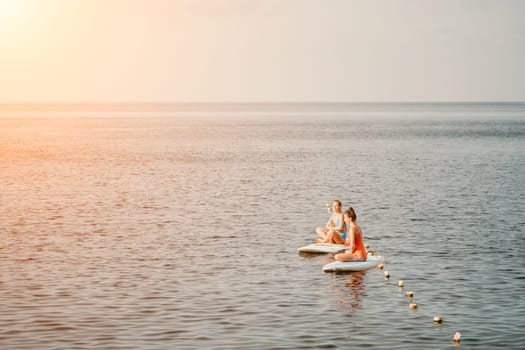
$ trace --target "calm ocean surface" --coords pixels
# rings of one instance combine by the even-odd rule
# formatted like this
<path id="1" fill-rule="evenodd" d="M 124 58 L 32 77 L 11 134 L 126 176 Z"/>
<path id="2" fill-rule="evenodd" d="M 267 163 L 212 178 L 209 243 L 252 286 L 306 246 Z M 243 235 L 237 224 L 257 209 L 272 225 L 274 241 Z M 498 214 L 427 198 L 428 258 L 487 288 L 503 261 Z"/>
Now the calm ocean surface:
<path id="1" fill-rule="evenodd" d="M 0 349 L 360 349 L 458 349 L 451 339 L 456 331 L 462 332 L 461 349 L 525 349 L 525 104 L 429 105 L 377 105 L 350 111 L 326 107 L 310 114 L 309 106 L 271 111 L 239 111 L 230 119 L 228 112 L 190 111 L 179 113 L 142 111 L 115 116 L 86 111 L 81 116 L 67 111 L 37 116 L 39 111 L 26 111 L 24 116 L 3 112 L 0 122 Z M 314 229 L 329 218 L 324 206 L 337 198 L 356 209 L 366 243 L 385 258 L 385 269 L 392 275 L 388 281 L 378 269 L 349 274 L 322 273 L 329 256 L 298 256 L 297 248 L 315 240 Z M 409 309 L 405 291 L 413 291 L 417 310 Z M 432 323 L 435 315 L 443 316 L 443 324 Z M 403 291 L 396 286 L 400 278 L 406 283 Z"/>

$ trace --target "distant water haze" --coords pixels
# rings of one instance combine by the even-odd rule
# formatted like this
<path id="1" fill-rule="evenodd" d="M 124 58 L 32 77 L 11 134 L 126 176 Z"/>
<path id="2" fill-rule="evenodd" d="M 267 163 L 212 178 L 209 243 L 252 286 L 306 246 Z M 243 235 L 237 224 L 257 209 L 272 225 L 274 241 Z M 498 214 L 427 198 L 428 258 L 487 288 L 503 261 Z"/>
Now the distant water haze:
<path id="1" fill-rule="evenodd" d="M 347 103 L 343 102 L 281 102 L 277 103 L 243 102 L 203 103 L 167 103 L 36 103 L 0 104 L 0 117 L 62 117 L 95 116 L 102 117 L 159 116 L 209 118 L 215 120 L 223 118 L 230 119 L 286 119 L 303 120 L 324 118 L 328 120 L 333 119 L 357 119 L 361 120 L 372 119 L 440 119 L 444 120 L 453 119 L 494 119 L 517 118 L 523 117 L 525 108 L 525 102 L 384 102 L 380 103 L 364 102 Z"/>

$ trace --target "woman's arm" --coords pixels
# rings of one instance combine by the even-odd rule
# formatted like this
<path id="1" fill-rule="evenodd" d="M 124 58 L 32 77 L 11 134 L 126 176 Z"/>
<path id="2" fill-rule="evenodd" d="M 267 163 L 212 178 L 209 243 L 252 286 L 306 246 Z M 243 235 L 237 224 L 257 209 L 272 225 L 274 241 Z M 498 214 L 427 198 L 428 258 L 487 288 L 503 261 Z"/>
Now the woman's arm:
<path id="1" fill-rule="evenodd" d="M 352 253 L 354 249 L 355 243 L 355 231 L 354 227 L 350 227 L 350 229 L 347 235 L 347 238 L 345 244 L 346 245 L 349 247 L 349 252 Z"/>
<path id="2" fill-rule="evenodd" d="M 347 239 L 345 242 L 345 246 L 346 246 L 350 247 L 343 253 L 339 253 L 334 256 L 335 260 L 343 262 L 344 261 L 352 261 L 354 246 L 354 237 L 355 233 L 353 229 L 354 228 L 350 228 L 348 233 L 347 235 Z"/>
<path id="3" fill-rule="evenodd" d="M 334 223 L 333 219 L 333 215 L 331 215 L 325 226 L 325 228 L 329 230 L 333 229 Z"/>

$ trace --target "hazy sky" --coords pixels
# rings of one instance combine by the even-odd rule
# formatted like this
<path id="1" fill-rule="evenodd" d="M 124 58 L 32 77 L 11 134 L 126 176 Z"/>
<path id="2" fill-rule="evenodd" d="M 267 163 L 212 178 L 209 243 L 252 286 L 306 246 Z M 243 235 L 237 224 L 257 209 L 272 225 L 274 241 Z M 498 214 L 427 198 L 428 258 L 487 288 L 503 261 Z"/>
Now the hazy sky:
<path id="1" fill-rule="evenodd" d="M 0 0 L 0 102 L 19 102 L 252 101 L 465 101 L 525 100 L 525 1 L 494 0 L 148 0 Z"/>

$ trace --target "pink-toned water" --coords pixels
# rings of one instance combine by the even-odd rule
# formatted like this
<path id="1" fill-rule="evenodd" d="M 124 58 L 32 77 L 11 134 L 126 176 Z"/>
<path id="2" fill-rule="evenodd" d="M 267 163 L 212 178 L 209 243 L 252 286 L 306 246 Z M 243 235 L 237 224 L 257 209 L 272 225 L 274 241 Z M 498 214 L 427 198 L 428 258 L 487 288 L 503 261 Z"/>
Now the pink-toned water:
<path id="1" fill-rule="evenodd" d="M 454 348 L 451 338 L 458 329 L 463 335 L 461 348 L 521 348 L 525 343 L 522 293 L 524 288 L 525 124 L 523 117 L 510 120 L 404 121 L 394 119 L 368 121 L 317 116 L 308 119 L 231 121 L 215 118 L 143 117 L 100 118 L 95 115 L 85 117 L 0 118 L 0 349 L 131 349 L 360 348 L 395 349 Z M 328 256 L 297 256 L 296 248 L 314 240 L 314 227 L 326 221 L 325 203 L 336 197 L 356 208 L 366 242 L 386 258 L 385 264 L 392 277 L 386 281 L 381 270 L 335 276 L 320 271 Z M 403 279 L 407 290 L 414 290 L 418 310 L 409 310 L 407 297 L 397 287 L 397 279 Z M 431 320 L 440 313 L 446 321 L 436 326 Z"/>

